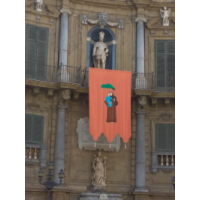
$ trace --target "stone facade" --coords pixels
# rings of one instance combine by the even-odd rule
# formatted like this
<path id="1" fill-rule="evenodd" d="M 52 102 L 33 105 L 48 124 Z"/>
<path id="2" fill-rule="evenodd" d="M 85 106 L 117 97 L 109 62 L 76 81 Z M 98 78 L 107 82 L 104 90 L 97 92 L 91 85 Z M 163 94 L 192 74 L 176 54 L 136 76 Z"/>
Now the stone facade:
<path id="1" fill-rule="evenodd" d="M 25 10 L 26 12 L 25 23 L 41 27 L 46 27 L 49 31 L 48 46 L 47 65 L 53 67 L 46 72 L 57 70 L 58 64 L 62 58 L 59 58 L 59 43 L 61 24 L 61 20 L 63 12 L 68 14 L 68 40 L 66 53 L 68 66 L 80 67 L 82 71 L 86 68 L 87 58 L 87 34 L 95 25 L 89 24 L 82 24 L 82 15 L 87 15 L 87 19 L 97 20 L 99 13 L 107 13 L 109 21 L 114 22 L 118 22 L 121 18 L 124 23 L 123 28 L 113 27 L 109 27 L 116 36 L 116 70 L 136 71 L 136 47 L 137 19 L 143 21 L 144 25 L 144 73 L 150 73 L 155 72 L 154 40 L 175 40 L 175 0 L 139 0 L 127 1 L 84 0 L 80 1 L 76 0 L 47 0 L 43 1 L 42 11 L 36 11 L 34 1 L 30 1 L 26 0 Z M 121 194 L 123 200 L 158 200 L 174 199 L 175 195 L 172 183 L 172 179 L 175 173 L 174 167 L 171 170 L 159 168 L 153 174 L 151 168 L 152 154 L 155 150 L 155 123 L 175 123 L 175 93 L 170 91 L 166 92 L 157 92 L 142 90 L 132 90 L 132 108 L 131 112 L 132 132 L 132 136 L 127 144 L 126 150 L 124 144 L 121 139 L 121 145 L 119 151 L 106 151 L 102 153 L 109 161 L 107 164 L 106 193 L 111 194 Z M 46 154 L 47 163 L 50 161 L 55 161 L 55 150 L 58 114 L 58 105 L 66 106 L 65 113 L 65 131 L 64 158 L 63 162 L 65 175 L 64 182 L 61 186 L 55 187 L 52 192 L 52 200 L 78 200 L 81 193 L 87 193 L 91 192 L 91 184 L 92 168 L 91 163 L 96 152 L 84 149 L 80 149 L 78 144 L 77 123 L 79 119 L 89 117 L 89 99 L 87 87 L 81 87 L 78 83 L 42 81 L 38 81 L 28 78 L 25 81 L 26 88 L 25 93 L 26 102 L 25 109 L 26 113 L 44 115 L 43 145 L 47 145 Z M 137 117 L 136 113 L 138 104 L 138 97 L 146 96 L 147 101 L 144 107 L 145 115 L 144 121 L 145 145 L 145 187 L 146 191 L 135 190 L 136 184 L 136 154 Z M 41 165 L 40 161 L 36 160 L 31 161 L 26 159 L 25 165 L 26 175 L 26 200 L 41 200 L 46 199 L 46 194 L 44 186 L 40 185 L 38 180 L 37 173 Z M 162 19 L 160 16 L 160 10 L 165 6 L 171 9 L 171 13 L 169 26 L 162 26 Z M 44 167 L 43 170 L 46 174 L 48 168 Z M 65 11 L 60 12 L 61 9 Z"/>

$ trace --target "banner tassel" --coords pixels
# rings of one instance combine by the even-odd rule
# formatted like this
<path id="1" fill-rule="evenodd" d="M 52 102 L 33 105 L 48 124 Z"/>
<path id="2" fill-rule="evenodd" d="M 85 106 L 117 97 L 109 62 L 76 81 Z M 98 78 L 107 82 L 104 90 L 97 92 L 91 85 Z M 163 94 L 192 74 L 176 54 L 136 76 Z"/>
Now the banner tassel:
<path id="1" fill-rule="evenodd" d="M 127 149 L 126 142 L 125 144 L 125 149 Z"/>
<path id="2" fill-rule="evenodd" d="M 111 143 L 109 143 L 109 148 L 111 148 Z"/>
<path id="3" fill-rule="evenodd" d="M 94 147 L 96 147 L 96 141 L 94 144 Z"/>

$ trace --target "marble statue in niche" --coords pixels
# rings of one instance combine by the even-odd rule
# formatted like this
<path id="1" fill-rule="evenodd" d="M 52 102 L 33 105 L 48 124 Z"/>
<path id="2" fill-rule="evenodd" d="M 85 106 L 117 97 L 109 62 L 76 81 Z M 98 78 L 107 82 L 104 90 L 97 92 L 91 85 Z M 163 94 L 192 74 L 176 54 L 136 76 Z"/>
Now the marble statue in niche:
<path id="1" fill-rule="evenodd" d="M 105 69 L 106 61 L 106 57 L 108 56 L 108 52 L 109 50 L 106 44 L 106 43 L 103 42 L 105 34 L 102 30 L 100 33 L 99 31 L 99 42 L 97 42 L 94 44 L 93 51 L 93 61 L 95 68 L 100 68 Z"/>
<path id="2" fill-rule="evenodd" d="M 167 7 L 164 7 L 164 10 L 160 9 L 160 14 L 162 19 L 163 17 L 163 26 L 169 26 L 169 18 L 171 14 L 171 10 L 169 7 L 167 10 Z"/>
<path id="3" fill-rule="evenodd" d="M 42 10 L 43 0 L 35 0 L 36 2 L 36 6 L 35 7 L 36 11 L 37 11 L 41 12 Z"/>
<path id="4" fill-rule="evenodd" d="M 99 151 L 96 157 L 96 155 L 95 155 L 92 163 L 93 173 L 92 180 L 92 184 L 94 188 L 94 192 L 95 190 L 97 191 L 101 191 L 105 190 L 106 182 L 105 184 L 106 176 L 106 162 L 107 158 L 106 157 L 102 158 L 101 155 L 101 151 Z"/>

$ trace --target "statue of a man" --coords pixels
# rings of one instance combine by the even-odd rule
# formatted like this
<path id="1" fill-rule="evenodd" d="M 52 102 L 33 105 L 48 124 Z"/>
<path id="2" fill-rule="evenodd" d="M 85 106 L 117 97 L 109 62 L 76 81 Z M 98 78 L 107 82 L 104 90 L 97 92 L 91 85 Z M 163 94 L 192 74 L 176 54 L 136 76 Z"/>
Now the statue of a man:
<path id="1" fill-rule="evenodd" d="M 93 53 L 93 61 L 95 68 L 100 68 L 105 69 L 106 60 L 106 56 L 108 56 L 108 54 L 107 54 L 109 50 L 106 44 L 103 42 L 105 33 L 101 31 L 99 34 L 99 42 L 97 42 L 94 44 Z"/>
<path id="2" fill-rule="evenodd" d="M 92 185 L 93 185 L 95 189 L 100 190 L 104 190 L 104 189 L 106 185 L 105 181 L 106 179 L 106 159 L 107 159 L 106 157 L 102 158 L 99 156 L 101 156 L 101 152 L 98 152 L 98 155 L 94 157 L 92 164 L 93 172 L 92 181 Z"/>
<path id="3" fill-rule="evenodd" d="M 36 11 L 40 11 L 41 13 L 42 10 L 43 0 L 35 0 L 36 2 L 36 6 L 35 7 Z"/>
<path id="4" fill-rule="evenodd" d="M 171 9 L 169 8 L 168 10 L 165 6 L 163 11 L 161 8 L 160 11 L 161 18 L 163 18 L 163 26 L 169 26 L 169 18 L 171 13 Z"/>

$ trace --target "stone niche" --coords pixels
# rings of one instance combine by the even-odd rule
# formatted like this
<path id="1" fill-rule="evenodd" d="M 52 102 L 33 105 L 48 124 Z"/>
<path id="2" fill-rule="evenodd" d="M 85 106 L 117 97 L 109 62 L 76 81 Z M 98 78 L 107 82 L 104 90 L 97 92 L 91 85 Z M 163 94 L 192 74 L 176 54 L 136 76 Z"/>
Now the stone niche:
<path id="1" fill-rule="evenodd" d="M 119 151 L 121 143 L 120 141 L 120 137 L 117 133 L 117 136 L 115 137 L 110 145 L 103 133 L 101 135 L 96 142 L 96 144 L 89 132 L 89 121 L 88 117 L 84 117 L 86 118 L 80 118 L 77 122 L 77 126 L 76 131 L 78 134 L 78 141 L 79 149 L 92 150 L 103 149 L 101 150 L 108 151 Z"/>

